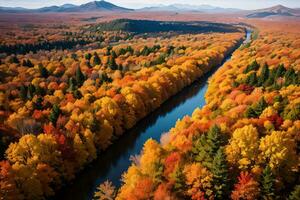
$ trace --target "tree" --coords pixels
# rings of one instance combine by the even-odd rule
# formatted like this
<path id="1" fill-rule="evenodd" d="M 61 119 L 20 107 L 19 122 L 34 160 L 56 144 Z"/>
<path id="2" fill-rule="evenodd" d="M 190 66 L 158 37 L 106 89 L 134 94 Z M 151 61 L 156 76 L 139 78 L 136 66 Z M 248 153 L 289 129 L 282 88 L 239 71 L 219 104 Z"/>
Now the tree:
<path id="1" fill-rule="evenodd" d="M 186 179 L 182 169 L 179 167 L 177 167 L 174 171 L 170 176 L 170 177 L 174 183 L 173 189 L 177 192 L 179 193 L 183 193 L 185 190 L 186 184 L 185 186 Z"/>
<path id="2" fill-rule="evenodd" d="M 97 200 L 114 200 L 116 196 L 117 192 L 117 191 L 114 185 L 109 181 L 105 181 L 104 183 L 100 184 L 97 188 L 97 190 L 94 195 L 94 199 Z"/>
<path id="3" fill-rule="evenodd" d="M 253 104 L 249 107 L 248 108 L 245 113 L 245 116 L 248 118 L 255 118 L 261 115 L 261 114 L 268 105 L 264 98 L 262 97 L 258 102 Z"/>
<path id="4" fill-rule="evenodd" d="M 22 65 L 28 67 L 34 67 L 34 66 L 30 60 L 28 58 L 27 60 L 23 60 Z"/>
<path id="5" fill-rule="evenodd" d="M 34 85 L 30 84 L 29 84 L 28 88 L 28 92 L 27 96 L 30 100 L 31 99 L 34 97 L 35 93 L 35 89 Z"/>
<path id="6" fill-rule="evenodd" d="M 80 68 L 81 67 L 77 67 L 75 77 L 76 82 L 79 87 L 83 85 L 81 84 L 83 84 L 85 80 L 85 76 L 82 72 Z"/>
<path id="7" fill-rule="evenodd" d="M 58 118 L 61 113 L 61 111 L 59 107 L 57 107 L 59 106 L 55 104 L 54 106 L 53 104 L 52 112 L 50 114 L 49 118 L 50 122 L 54 125 L 52 126 L 56 126 L 56 123 Z"/>
<path id="8" fill-rule="evenodd" d="M 257 82 L 257 79 L 256 72 L 251 73 L 247 78 L 246 81 L 247 84 L 252 86 L 256 86 Z"/>
<path id="9" fill-rule="evenodd" d="M 232 137 L 229 142 L 230 143 L 226 146 L 225 150 L 227 157 L 229 163 L 239 166 L 239 168 L 244 169 L 246 169 L 253 165 L 257 159 L 259 147 L 259 135 L 257 129 L 252 125 L 247 125 L 234 131 Z"/>
<path id="10" fill-rule="evenodd" d="M 85 59 L 89 61 L 91 58 L 92 57 L 91 53 L 87 53 L 86 55 L 85 53 Z"/>
<path id="11" fill-rule="evenodd" d="M 275 75 L 275 80 L 276 80 L 280 77 L 281 77 L 285 74 L 286 70 L 287 69 L 285 69 L 283 64 L 281 64 L 277 67 Z"/>
<path id="12" fill-rule="evenodd" d="M 247 67 L 244 71 L 245 74 L 249 72 L 255 70 L 253 71 L 257 71 L 258 70 L 260 66 L 255 59 L 251 64 L 247 66 Z"/>
<path id="13" fill-rule="evenodd" d="M 294 189 L 291 194 L 290 194 L 288 199 L 291 200 L 300 200 L 300 185 L 296 185 Z"/>
<path id="14" fill-rule="evenodd" d="M 27 87 L 23 85 L 20 87 L 20 97 L 24 102 L 27 98 Z"/>
<path id="15" fill-rule="evenodd" d="M 69 80 L 69 89 L 70 91 L 74 91 L 75 90 L 77 85 L 76 81 L 72 76 Z"/>
<path id="16" fill-rule="evenodd" d="M 213 175 L 213 179 L 212 183 L 214 188 L 214 195 L 216 199 L 224 199 L 227 195 L 228 197 L 229 181 L 229 176 L 227 163 L 223 148 L 221 146 L 217 152 L 213 160 L 211 171 Z"/>
<path id="17" fill-rule="evenodd" d="M 11 62 L 9 63 L 13 63 L 18 64 L 20 63 L 17 57 L 16 56 L 12 56 L 9 61 Z"/>
<path id="18" fill-rule="evenodd" d="M 235 184 L 234 189 L 232 192 L 231 197 L 233 200 L 251 200 L 258 199 L 259 193 L 260 195 L 259 183 L 256 181 L 254 179 L 249 172 L 241 172 L 240 176 L 238 178 L 238 182 L 239 183 Z"/>
<path id="19" fill-rule="evenodd" d="M 209 169 L 211 169 L 213 160 L 213 158 L 221 146 L 225 144 L 225 140 L 224 135 L 223 136 L 219 127 L 215 125 L 210 128 L 206 136 L 205 134 L 204 134 L 200 136 L 200 138 L 195 141 L 192 150 L 193 158 L 198 162 L 203 163 L 201 164 Z"/>
<path id="20" fill-rule="evenodd" d="M 41 64 L 37 65 L 39 66 L 39 70 L 42 77 L 47 78 L 49 75 L 49 73 L 47 69 Z"/>
<path id="21" fill-rule="evenodd" d="M 109 46 L 106 48 L 106 55 L 109 56 L 111 55 L 111 52 L 112 48 L 113 47 Z"/>
<path id="22" fill-rule="evenodd" d="M 36 100 L 36 102 L 34 104 L 34 109 L 41 110 L 43 109 L 43 104 L 42 106 L 43 98 L 42 97 L 38 97 Z"/>
<path id="23" fill-rule="evenodd" d="M 269 77 L 269 68 L 267 63 L 266 62 L 261 70 L 260 77 L 259 75 L 258 85 L 261 86 L 262 86 Z"/>
<path id="24" fill-rule="evenodd" d="M 101 61 L 97 53 L 98 52 L 94 52 L 93 57 L 93 65 L 100 65 L 101 63 Z"/>
<path id="25" fill-rule="evenodd" d="M 275 178 L 272 172 L 272 170 L 268 165 L 263 171 L 261 179 L 261 196 L 265 199 L 275 199 Z"/>
<path id="26" fill-rule="evenodd" d="M 108 62 L 108 67 L 112 69 L 112 70 L 116 70 L 118 67 L 118 66 L 115 61 L 115 58 L 113 58 L 112 55 Z"/>

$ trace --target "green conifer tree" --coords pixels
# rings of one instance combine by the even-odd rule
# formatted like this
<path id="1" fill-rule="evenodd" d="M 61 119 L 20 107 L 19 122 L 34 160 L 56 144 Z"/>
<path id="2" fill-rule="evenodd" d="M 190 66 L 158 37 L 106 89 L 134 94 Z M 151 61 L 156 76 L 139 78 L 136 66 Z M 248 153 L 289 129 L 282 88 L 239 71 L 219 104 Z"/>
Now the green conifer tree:
<path id="1" fill-rule="evenodd" d="M 50 114 L 49 119 L 51 123 L 55 126 L 56 126 L 56 123 L 58 118 L 61 113 L 61 111 L 59 107 L 57 107 L 59 106 L 55 104 L 54 106 L 53 104 L 52 111 Z"/>
<path id="2" fill-rule="evenodd" d="M 300 185 L 296 185 L 294 189 L 291 194 L 290 194 L 288 199 L 291 200 L 300 200 Z"/>
<path id="3" fill-rule="evenodd" d="M 83 82 L 84 84 L 85 78 L 85 77 L 80 68 L 79 66 L 76 70 L 76 73 L 75 78 L 76 78 L 76 82 L 79 87 L 82 86 Z"/>
<path id="4" fill-rule="evenodd" d="M 47 69 L 41 64 L 37 65 L 39 66 L 39 70 L 42 77 L 47 78 L 49 75 L 49 73 Z"/>
<path id="5" fill-rule="evenodd" d="M 222 147 L 220 148 L 219 148 L 213 160 L 211 171 L 213 175 L 213 179 L 214 193 L 215 199 L 224 199 L 228 196 L 229 190 L 229 176 L 228 167 L 226 159 L 226 156 Z"/>
<path id="6" fill-rule="evenodd" d="M 98 52 L 94 52 L 93 58 L 94 56 L 93 60 L 93 64 L 96 65 L 100 65 L 101 63 L 101 61 L 97 53 Z"/>
<path id="7" fill-rule="evenodd" d="M 275 199 L 275 178 L 270 167 L 268 165 L 263 171 L 261 179 L 261 195 L 263 199 L 272 200 L 270 199 Z"/>

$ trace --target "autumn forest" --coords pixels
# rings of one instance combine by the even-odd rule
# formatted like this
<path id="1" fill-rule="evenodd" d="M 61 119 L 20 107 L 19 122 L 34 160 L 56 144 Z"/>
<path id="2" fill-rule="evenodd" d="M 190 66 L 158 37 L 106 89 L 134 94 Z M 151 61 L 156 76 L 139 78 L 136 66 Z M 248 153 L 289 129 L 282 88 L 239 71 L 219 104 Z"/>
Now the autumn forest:
<path id="1" fill-rule="evenodd" d="M 189 199 L 196 200 L 231 199 L 235 200 L 278 199 L 300 200 L 300 20 L 295 16 L 272 16 L 273 18 L 248 18 L 240 13 L 220 15 L 185 12 L 176 13 L 155 11 L 143 12 L 136 11 L 90 12 L 82 11 L 83 5 L 67 11 L 32 11 L 0 10 L 0 67 L 0 200 L 74 199 L 125 200 L 174 200 Z M 180 100 L 181 92 L 191 90 L 195 85 L 204 84 L 199 90 Z M 162 114 L 154 115 L 175 99 L 179 99 Z M 116 156 L 115 150 L 129 137 L 131 144 L 125 144 Z M 84 185 L 82 191 L 72 191 L 72 184 Z M 169 118 L 168 113 L 183 107 L 179 114 Z M 167 120 L 171 128 L 162 129 L 161 120 Z M 193 114 L 187 112 L 183 106 L 192 106 Z M 110 167 L 97 168 L 95 163 Z M 193 101 L 197 94 L 201 100 Z M 134 131 L 137 136 L 130 136 Z"/>

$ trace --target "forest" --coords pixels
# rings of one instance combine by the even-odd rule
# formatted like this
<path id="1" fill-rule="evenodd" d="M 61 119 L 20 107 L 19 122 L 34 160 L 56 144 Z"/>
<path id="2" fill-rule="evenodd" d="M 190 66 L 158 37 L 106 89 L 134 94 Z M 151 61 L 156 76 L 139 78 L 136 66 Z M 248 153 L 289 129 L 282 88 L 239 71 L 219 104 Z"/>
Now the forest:
<path id="1" fill-rule="evenodd" d="M 237 32 L 228 33 L 192 34 L 176 34 L 169 37 L 146 37 L 134 36 L 118 43 L 111 42 L 110 36 L 121 37 L 128 34 L 121 32 L 105 32 L 101 37 L 111 45 L 91 50 L 81 49 L 42 48 L 34 42 L 27 44 L 29 49 L 34 45 L 39 51 L 21 51 L 20 46 L 1 59 L 0 70 L 1 75 L 0 94 L 0 104 L 1 136 L 0 148 L 1 160 L 0 164 L 1 196 L 5 199 L 43 199 L 52 196 L 65 184 L 74 179 L 77 173 L 94 160 L 118 138 L 148 114 L 159 107 L 162 103 L 199 78 L 212 68 L 221 64 L 225 57 L 241 44 L 245 35 L 243 28 L 236 28 Z"/>
<path id="2" fill-rule="evenodd" d="M 52 7 L 46 7 L 49 13 L 12 12 L 0 13 L 0 200 L 88 199 L 103 200 L 227 200 L 300 200 L 300 24 L 296 15 L 287 16 L 285 12 L 296 12 L 300 10 L 276 6 L 260 12 L 256 16 L 272 11 L 272 17 L 260 19 L 246 18 L 250 11 L 229 11 L 225 13 L 204 13 L 200 10 L 187 12 L 175 11 L 163 11 L 147 12 L 140 10 L 105 12 L 97 7 L 88 12 L 51 13 Z M 99 4 L 95 1 L 87 4 L 87 9 Z M 72 4 L 54 8 L 61 9 L 65 6 L 72 10 Z M 64 191 L 69 192 L 69 198 L 64 198 Z M 193 104 L 188 112 L 186 104 Z M 154 129 L 161 125 L 166 129 Z M 83 196 L 76 190 L 82 190 Z"/>
<path id="3" fill-rule="evenodd" d="M 141 154 L 134 157 L 131 165 L 122 177 L 122 184 L 121 188 L 115 188 L 111 182 L 107 181 L 99 185 L 95 198 L 101 199 L 106 196 L 121 200 L 126 199 L 152 199 L 156 200 L 171 199 L 192 199 L 196 200 L 209 199 L 231 199 L 235 200 L 246 199 L 286 199 L 295 200 L 300 198 L 299 159 L 300 103 L 300 61 L 300 39 L 298 31 L 279 31 L 273 28 L 257 23 L 257 30 L 252 35 L 252 41 L 235 51 L 231 61 L 225 63 L 210 79 L 205 98 L 207 104 L 202 108 L 196 109 L 193 114 L 177 121 L 176 125 L 168 132 L 162 135 L 160 142 L 150 139 L 145 143 Z"/>

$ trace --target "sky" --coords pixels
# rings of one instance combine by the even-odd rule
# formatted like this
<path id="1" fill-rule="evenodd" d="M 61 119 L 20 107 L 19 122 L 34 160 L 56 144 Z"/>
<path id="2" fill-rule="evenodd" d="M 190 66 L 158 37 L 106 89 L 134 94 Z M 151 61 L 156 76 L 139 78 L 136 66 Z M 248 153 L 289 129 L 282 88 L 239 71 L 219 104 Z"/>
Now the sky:
<path id="1" fill-rule="evenodd" d="M 182 0 L 106 0 L 117 5 L 122 6 L 129 8 L 139 8 L 149 6 L 153 6 L 161 4 L 167 5 L 176 3 L 183 4 L 199 5 L 204 4 L 208 4 L 214 6 L 224 7 L 229 8 L 239 8 L 248 10 L 255 9 L 270 7 L 275 5 L 282 4 L 282 5 L 294 8 L 300 8 L 300 0 L 188 0 L 190 1 Z M 42 7 L 56 5 L 61 5 L 67 3 L 71 3 L 77 5 L 79 5 L 93 0 L 0 0 L 0 6 L 11 7 L 37 8 Z"/>

